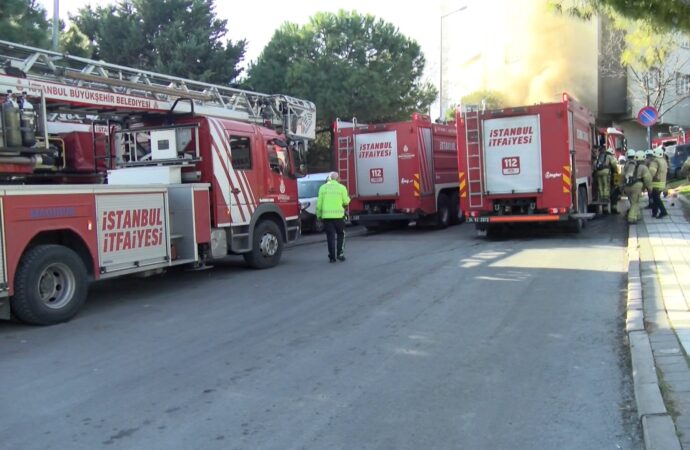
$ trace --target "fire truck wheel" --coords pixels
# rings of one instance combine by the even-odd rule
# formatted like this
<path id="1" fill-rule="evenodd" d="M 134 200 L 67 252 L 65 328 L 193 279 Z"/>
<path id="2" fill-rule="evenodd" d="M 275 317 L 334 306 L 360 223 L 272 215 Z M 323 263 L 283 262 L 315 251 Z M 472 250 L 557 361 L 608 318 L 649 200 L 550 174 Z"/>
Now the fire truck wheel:
<path id="1" fill-rule="evenodd" d="M 571 220 L 570 226 L 571 232 L 577 234 L 581 232 L 584 229 L 585 225 L 584 219 L 576 219 L 572 221 Z"/>
<path id="2" fill-rule="evenodd" d="M 460 209 L 459 200 L 459 196 L 458 192 L 453 192 L 450 198 L 450 220 L 452 225 L 455 225 L 461 223 L 464 217 Z"/>
<path id="3" fill-rule="evenodd" d="M 280 231 L 277 224 L 270 220 L 264 220 L 257 225 L 254 231 L 252 247 L 251 251 L 243 255 L 245 260 L 252 268 L 259 269 L 269 268 L 277 265 L 280 260 L 283 249 L 283 243 Z"/>
<path id="4" fill-rule="evenodd" d="M 22 257 L 15 278 L 15 294 L 11 303 L 13 314 L 23 322 L 42 325 L 48 325 L 66 321 L 74 317 L 86 299 L 87 293 L 87 271 L 80 257 L 73 251 L 66 247 L 58 245 L 42 245 L 31 248 Z"/>
<path id="5" fill-rule="evenodd" d="M 449 202 L 448 197 L 444 194 L 440 194 L 438 200 L 438 204 L 437 209 L 435 226 L 439 229 L 447 228 L 450 223 L 450 213 Z"/>

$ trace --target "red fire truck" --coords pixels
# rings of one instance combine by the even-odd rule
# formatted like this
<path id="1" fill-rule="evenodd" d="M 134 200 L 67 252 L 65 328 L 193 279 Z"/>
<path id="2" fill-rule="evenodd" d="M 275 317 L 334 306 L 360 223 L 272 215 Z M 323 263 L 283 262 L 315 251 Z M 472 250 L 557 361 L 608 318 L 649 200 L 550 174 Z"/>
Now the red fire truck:
<path id="1" fill-rule="evenodd" d="M 315 109 L 313 103 L 282 95 L 267 95 L 224 87 L 83 59 L 0 41 L 0 103 L 0 184 L 0 318 L 13 316 L 28 323 L 49 324 L 67 320 L 75 315 L 87 296 L 88 281 L 135 273 L 154 274 L 173 266 L 204 267 L 209 261 L 240 253 L 255 268 L 271 267 L 279 262 L 284 244 L 299 237 L 299 208 L 296 183 L 297 168 L 308 141 L 314 137 Z"/>
<path id="2" fill-rule="evenodd" d="M 433 224 L 440 228 L 459 221 L 462 216 L 459 210 L 458 191 L 456 138 L 454 125 L 433 124 L 429 117 L 415 112 L 410 121 L 367 125 L 338 121 L 334 124 L 335 140 L 334 145 L 338 171 L 352 198 L 349 208 L 351 220 L 360 222 L 368 228 L 376 228 L 387 224 L 416 222 Z"/>
<path id="3" fill-rule="evenodd" d="M 471 107 L 457 113 L 458 160 L 460 184 L 460 203 L 468 222 L 475 223 L 478 230 L 493 234 L 506 225 L 529 222 L 558 222 L 570 224 L 578 231 L 584 226 L 584 220 L 592 217 L 588 210 L 592 197 L 592 148 L 596 144 L 597 132 L 591 112 L 564 93 L 561 102 L 481 112 Z"/>
<path id="4" fill-rule="evenodd" d="M 669 133 L 664 133 L 653 139 L 652 140 L 652 147 L 654 148 L 659 146 L 670 147 L 678 145 L 687 144 L 690 140 L 690 131 L 684 129 L 678 126 L 669 126 Z"/>

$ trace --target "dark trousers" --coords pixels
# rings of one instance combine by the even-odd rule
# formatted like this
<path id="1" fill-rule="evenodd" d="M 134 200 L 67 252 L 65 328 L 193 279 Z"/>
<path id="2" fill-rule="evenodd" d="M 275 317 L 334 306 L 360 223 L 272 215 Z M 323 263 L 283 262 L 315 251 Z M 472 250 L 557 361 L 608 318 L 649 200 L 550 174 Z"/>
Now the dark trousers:
<path id="1" fill-rule="evenodd" d="M 344 255 L 344 226 L 345 228 L 344 219 L 321 219 L 324 225 L 324 229 L 327 237 L 328 255 L 330 259 L 334 259 L 335 257 Z M 336 242 L 337 244 L 337 254 L 336 251 Z"/>
<path id="2" fill-rule="evenodd" d="M 653 188 L 652 193 L 652 216 L 656 217 L 658 212 L 661 215 L 667 215 L 667 211 L 666 211 L 664 203 L 661 199 L 661 195 L 662 189 L 657 188 Z"/>

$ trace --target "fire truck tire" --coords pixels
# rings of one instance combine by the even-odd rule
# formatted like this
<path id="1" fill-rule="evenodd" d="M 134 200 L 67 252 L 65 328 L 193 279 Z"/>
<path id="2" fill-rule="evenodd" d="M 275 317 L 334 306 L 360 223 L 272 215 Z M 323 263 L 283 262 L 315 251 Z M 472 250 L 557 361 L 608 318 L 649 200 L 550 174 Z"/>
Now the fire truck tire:
<path id="1" fill-rule="evenodd" d="M 450 198 L 450 219 L 452 226 L 463 222 L 464 216 L 460 208 L 459 201 L 459 195 L 457 192 L 453 192 Z"/>
<path id="2" fill-rule="evenodd" d="M 437 210 L 435 224 L 436 229 L 443 229 L 448 227 L 450 223 L 451 211 L 450 213 L 449 201 L 448 197 L 444 194 L 440 194 L 438 200 Z"/>
<path id="3" fill-rule="evenodd" d="M 263 220 L 255 227 L 253 236 L 252 251 L 243 254 L 245 260 L 252 268 L 259 269 L 263 269 L 272 267 L 278 264 L 281 258 L 283 247 L 282 237 L 278 225 L 274 222 L 270 220 Z"/>
<path id="4" fill-rule="evenodd" d="M 20 320 L 27 323 L 42 325 L 48 325 L 66 321 L 74 317 L 85 301 L 88 289 L 88 277 L 86 269 L 81 259 L 75 252 L 68 248 L 60 245 L 40 245 L 30 249 L 22 257 L 15 278 L 15 293 L 11 303 L 12 312 Z"/>
<path id="5" fill-rule="evenodd" d="M 570 229 L 573 233 L 577 234 L 581 232 L 585 227 L 585 223 L 584 219 L 576 219 L 570 222 Z"/>

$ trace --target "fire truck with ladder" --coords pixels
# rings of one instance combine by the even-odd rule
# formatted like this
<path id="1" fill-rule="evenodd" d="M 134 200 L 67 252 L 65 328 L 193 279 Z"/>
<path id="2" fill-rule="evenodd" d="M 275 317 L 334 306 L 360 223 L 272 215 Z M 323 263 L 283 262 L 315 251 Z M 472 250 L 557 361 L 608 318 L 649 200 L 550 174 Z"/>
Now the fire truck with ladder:
<path id="1" fill-rule="evenodd" d="M 412 221 L 421 224 L 428 224 L 443 228 L 459 222 L 462 217 L 459 207 L 457 168 L 456 130 L 454 125 L 434 124 L 427 115 L 414 113 L 410 121 L 374 124 L 358 124 L 355 118 L 351 123 L 337 120 L 334 126 L 334 146 L 339 176 L 348 189 L 352 200 L 349 206 L 350 219 L 372 229 L 393 224 L 407 224 Z"/>
<path id="2" fill-rule="evenodd" d="M 285 244 L 299 237 L 299 209 L 296 181 L 302 156 L 315 133 L 315 104 L 285 95 L 269 95 L 183 79 L 0 41 L 0 308 L 0 318 L 15 317 L 27 323 L 50 324 L 72 319 L 86 299 L 89 281 L 134 274 L 157 274 L 172 266 L 205 267 L 211 261 L 240 253 L 251 267 L 266 268 L 278 264 Z"/>
<path id="3" fill-rule="evenodd" d="M 487 236 L 495 234 L 507 226 L 518 223 L 557 222 L 568 225 L 579 232 L 587 220 L 595 215 L 589 211 L 592 200 L 592 149 L 597 143 L 598 131 L 594 125 L 594 118 L 590 111 L 564 93 L 562 101 L 557 102 L 483 112 L 471 106 L 457 110 L 458 163 L 460 186 L 460 203 L 469 223 L 474 223 L 479 231 L 486 231 Z"/>

